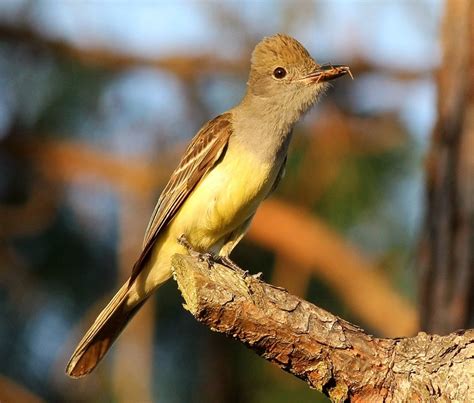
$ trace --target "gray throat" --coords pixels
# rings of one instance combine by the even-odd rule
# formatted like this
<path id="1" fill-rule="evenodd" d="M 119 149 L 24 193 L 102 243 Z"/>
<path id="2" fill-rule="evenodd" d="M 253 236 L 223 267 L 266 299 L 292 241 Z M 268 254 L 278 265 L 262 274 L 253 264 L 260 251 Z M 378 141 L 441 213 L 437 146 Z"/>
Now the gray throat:
<path id="1" fill-rule="evenodd" d="M 286 155 L 291 138 L 291 134 L 293 126 L 300 117 L 300 113 L 292 113 L 286 108 L 282 107 L 281 103 L 273 103 L 267 99 L 250 96 L 246 96 L 240 104 L 231 110 L 233 118 L 233 137 L 230 141 L 235 141 L 257 156 L 263 162 L 280 162 Z"/>

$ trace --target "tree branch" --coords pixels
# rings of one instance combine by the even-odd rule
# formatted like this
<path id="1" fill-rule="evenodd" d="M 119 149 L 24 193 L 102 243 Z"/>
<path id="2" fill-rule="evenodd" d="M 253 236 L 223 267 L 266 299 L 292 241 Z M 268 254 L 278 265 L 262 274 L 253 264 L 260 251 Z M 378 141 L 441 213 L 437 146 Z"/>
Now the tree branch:
<path id="1" fill-rule="evenodd" d="M 419 287 L 421 311 L 421 327 L 427 331 L 445 333 L 457 328 L 474 326 L 474 211 L 474 52 L 472 44 L 474 40 L 474 4 L 471 0 L 453 1 L 445 1 L 445 12 L 442 41 L 444 49 L 443 63 L 437 75 L 438 89 L 438 118 L 433 131 L 431 146 L 427 156 L 426 171 L 426 215 L 419 257 L 420 274 Z"/>
<path id="2" fill-rule="evenodd" d="M 62 57 L 72 59 L 86 66 L 94 66 L 116 71 L 142 66 L 164 70 L 186 79 L 201 77 L 203 73 L 230 72 L 241 72 L 247 65 L 247 60 L 241 57 L 236 60 L 230 60 L 210 54 L 203 54 L 194 56 L 184 55 L 172 55 L 159 57 L 141 56 L 115 50 L 104 46 L 80 47 L 62 39 L 56 39 L 43 35 L 33 28 L 26 25 L 13 25 L 0 22 L 0 38 L 5 41 L 12 42 L 22 42 L 33 46 L 38 49 L 42 49 Z M 350 62 L 352 72 L 357 75 L 375 71 L 395 77 L 401 80 L 417 80 L 433 72 L 431 68 L 415 71 L 374 65 L 371 61 L 360 58 L 356 58 Z"/>
<path id="3" fill-rule="evenodd" d="M 259 244 L 277 252 L 302 266 L 308 268 L 329 285 L 358 318 L 380 334 L 388 337 L 411 336 L 418 330 L 418 314 L 412 304 L 396 292 L 390 282 L 375 269 L 373 263 L 317 217 L 301 208 L 297 208 L 274 198 L 268 198 L 258 210 L 249 230 L 248 237 Z M 287 234 L 298 234 L 297 238 Z M 317 245 L 317 247 L 308 247 L 308 245 Z"/>
<path id="4" fill-rule="evenodd" d="M 388 337 L 413 335 L 418 330 L 418 315 L 413 306 L 395 290 L 388 280 L 376 270 L 373 263 L 316 217 L 303 209 L 294 207 L 280 200 L 271 198 L 266 200 L 258 210 L 248 234 L 248 239 L 293 261 L 300 267 L 313 273 L 326 282 L 361 321 L 379 334 Z M 166 154 L 160 155 L 157 162 L 152 164 L 143 158 L 139 160 L 127 159 L 92 147 L 80 142 L 49 140 L 35 141 L 29 138 L 18 142 L 10 141 L 6 148 L 18 156 L 28 158 L 48 181 L 85 184 L 106 183 L 123 196 L 131 194 L 141 197 L 146 197 L 157 187 L 163 186 L 171 170 L 168 160 L 173 160 L 180 152 L 172 150 L 172 155 Z M 318 245 L 318 248 L 308 248 L 304 245 Z M 2 224 L 2 210 L 0 205 L 0 224 Z M 287 235 L 298 233 L 298 239 Z M 272 222 L 274 226 L 268 227 L 267 222 Z M 271 228 L 281 228 L 276 232 Z"/>
<path id="5" fill-rule="evenodd" d="M 210 328 L 240 341 L 264 358 L 278 365 L 284 370 L 293 374 L 336 401 L 428 401 L 432 399 L 465 401 L 474 391 L 474 330 L 462 331 L 445 336 L 429 335 L 421 333 L 412 338 L 392 339 L 375 338 L 356 326 L 321 309 L 312 304 L 251 276 L 245 277 L 223 266 L 216 264 L 210 270 L 207 264 L 188 256 L 175 255 L 173 259 L 173 272 L 185 302 L 184 307 L 194 315 L 196 319 Z"/>

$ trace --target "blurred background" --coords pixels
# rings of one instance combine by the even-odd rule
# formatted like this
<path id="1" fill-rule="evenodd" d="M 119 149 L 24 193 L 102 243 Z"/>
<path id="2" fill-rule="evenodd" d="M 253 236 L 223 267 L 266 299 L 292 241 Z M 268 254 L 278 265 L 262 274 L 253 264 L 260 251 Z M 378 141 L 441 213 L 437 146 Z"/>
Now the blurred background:
<path id="1" fill-rule="evenodd" d="M 286 402 L 326 401 L 325 397 L 238 344 L 199 325 L 182 307 L 182 298 L 171 280 L 146 304 L 96 371 L 78 382 L 65 377 L 64 368 L 71 352 L 105 302 L 129 274 L 155 202 L 186 145 L 204 122 L 239 102 L 245 91 L 251 50 L 263 36 L 283 32 L 298 38 L 318 61 L 351 65 L 355 80 L 338 79 L 321 102 L 297 125 L 284 181 L 258 213 L 249 233 L 234 253 L 234 260 L 251 272 L 262 271 L 266 279 L 382 337 L 410 336 L 420 329 L 442 333 L 472 325 L 474 151 L 472 121 L 469 144 L 462 140 L 469 85 L 461 80 L 474 75 L 467 37 L 474 15 L 468 1 L 289 1 L 249 1 L 1 0 L 0 5 L 0 316 L 0 401 L 5 402 L 35 401 Z"/>

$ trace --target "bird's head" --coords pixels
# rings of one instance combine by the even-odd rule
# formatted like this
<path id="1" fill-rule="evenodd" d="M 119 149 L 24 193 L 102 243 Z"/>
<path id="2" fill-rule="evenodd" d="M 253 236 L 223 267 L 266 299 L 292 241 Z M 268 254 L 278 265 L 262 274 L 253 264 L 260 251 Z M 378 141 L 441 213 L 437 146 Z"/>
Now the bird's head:
<path id="1" fill-rule="evenodd" d="M 288 35 L 278 34 L 273 36 L 264 38 L 255 48 L 252 54 L 251 67 L 248 83 L 248 95 L 266 100 L 273 105 L 292 110 L 299 116 L 311 107 L 318 97 L 327 87 L 327 81 L 350 73 L 349 67 L 337 65 L 319 65 L 311 56 L 301 43 Z"/>

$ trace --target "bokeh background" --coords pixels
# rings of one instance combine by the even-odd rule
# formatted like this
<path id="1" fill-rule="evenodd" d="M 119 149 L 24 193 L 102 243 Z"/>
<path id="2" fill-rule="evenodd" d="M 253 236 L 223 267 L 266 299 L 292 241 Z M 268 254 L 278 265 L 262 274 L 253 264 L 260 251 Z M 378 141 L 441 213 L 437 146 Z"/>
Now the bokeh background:
<path id="1" fill-rule="evenodd" d="M 420 248 L 427 208 L 425 163 L 437 117 L 437 71 L 442 61 L 441 29 L 445 6 L 441 0 L 387 1 L 249 1 L 1 0 L 0 7 L 0 317 L 0 397 L 2 401 L 31 401 L 290 402 L 326 401 L 324 397 L 240 345 L 199 325 L 181 306 L 182 300 L 173 281 L 168 282 L 138 315 L 100 367 L 86 379 L 75 381 L 66 378 L 64 369 L 70 353 L 99 310 L 126 277 L 140 249 L 143 233 L 155 202 L 186 144 L 204 122 L 236 104 L 245 92 L 251 50 L 263 36 L 284 31 L 300 40 L 318 61 L 350 65 L 356 80 L 338 79 L 323 99 L 296 128 L 285 179 L 257 216 L 247 237 L 235 251 L 234 260 L 252 272 L 263 271 L 265 280 L 284 287 L 379 336 L 409 336 L 420 328 L 417 292 Z"/>

